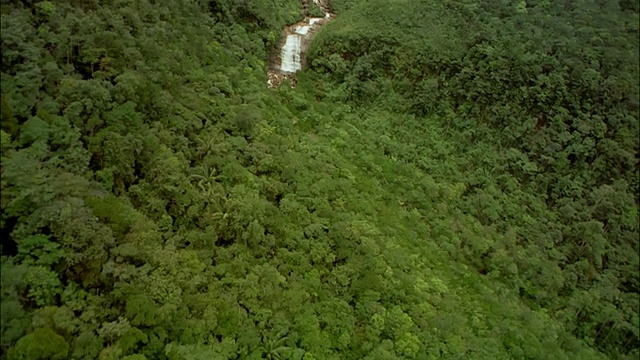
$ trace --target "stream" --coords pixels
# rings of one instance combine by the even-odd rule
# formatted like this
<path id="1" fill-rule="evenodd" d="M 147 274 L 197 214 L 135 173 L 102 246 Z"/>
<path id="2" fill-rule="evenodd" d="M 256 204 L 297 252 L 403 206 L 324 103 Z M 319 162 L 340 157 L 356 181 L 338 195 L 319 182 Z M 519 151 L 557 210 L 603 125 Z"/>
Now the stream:
<path id="1" fill-rule="evenodd" d="M 285 27 L 283 34 L 282 39 L 278 45 L 279 52 L 270 63 L 268 70 L 268 85 L 273 88 L 277 87 L 286 79 L 290 80 L 292 86 L 295 86 L 295 73 L 302 69 L 303 60 L 305 51 L 311 40 L 320 27 L 332 20 L 335 16 L 328 8 L 325 0 L 313 0 L 313 3 L 319 6 L 326 15 L 323 17 L 312 17 L 308 15 L 307 6 L 307 0 L 303 0 L 305 19 L 295 24 Z"/>

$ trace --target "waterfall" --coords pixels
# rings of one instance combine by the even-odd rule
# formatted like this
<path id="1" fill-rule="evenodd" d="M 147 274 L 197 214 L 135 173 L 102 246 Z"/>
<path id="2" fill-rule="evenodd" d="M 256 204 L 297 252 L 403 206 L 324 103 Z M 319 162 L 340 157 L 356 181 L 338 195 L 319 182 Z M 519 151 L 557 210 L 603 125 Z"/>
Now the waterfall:
<path id="1" fill-rule="evenodd" d="M 317 29 L 325 23 L 331 20 L 333 15 L 329 11 L 324 5 L 324 3 L 317 0 L 312 1 L 322 8 L 325 13 L 325 17 L 320 17 L 316 18 L 307 16 L 303 21 L 288 27 L 284 29 L 285 36 L 285 40 L 280 50 L 280 54 L 279 61 L 272 62 L 268 75 L 268 83 L 270 87 L 277 87 L 284 78 L 292 78 L 296 72 L 302 69 L 302 58 L 307 46 Z"/>

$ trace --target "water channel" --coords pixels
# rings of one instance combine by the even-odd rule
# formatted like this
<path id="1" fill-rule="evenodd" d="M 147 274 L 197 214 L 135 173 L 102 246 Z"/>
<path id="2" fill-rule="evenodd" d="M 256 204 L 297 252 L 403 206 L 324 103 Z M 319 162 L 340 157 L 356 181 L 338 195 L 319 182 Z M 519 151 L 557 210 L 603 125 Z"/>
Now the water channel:
<path id="1" fill-rule="evenodd" d="M 319 6 L 326 15 L 323 17 L 312 17 L 307 15 L 303 20 L 297 23 L 286 27 L 283 31 L 283 39 L 279 45 L 279 54 L 275 56 L 268 69 L 268 83 L 270 87 L 277 87 L 286 79 L 291 80 L 293 86 L 295 83 L 295 79 L 294 75 L 297 71 L 301 70 L 304 58 L 304 54 L 309 43 L 319 28 L 333 19 L 335 15 L 330 12 L 325 0 L 313 0 L 314 3 Z M 303 2 L 306 8 L 307 3 Z"/>

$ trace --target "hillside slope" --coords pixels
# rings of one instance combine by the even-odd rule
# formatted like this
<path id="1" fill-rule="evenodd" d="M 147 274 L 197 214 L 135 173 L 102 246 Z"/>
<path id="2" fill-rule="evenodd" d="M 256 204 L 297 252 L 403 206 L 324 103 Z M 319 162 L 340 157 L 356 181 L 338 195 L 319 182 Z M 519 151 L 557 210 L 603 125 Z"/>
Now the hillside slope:
<path id="1" fill-rule="evenodd" d="M 491 3 L 471 2 L 348 1 L 336 0 L 336 7 L 343 10 L 334 23 L 318 36 L 308 56 L 311 68 L 322 77 L 313 77 L 318 98 L 347 101 L 377 113 L 380 109 L 416 115 L 417 119 L 398 124 L 389 134 L 403 146 L 395 155 L 444 181 L 460 181 L 466 188 L 458 206 L 491 230 L 511 237 L 506 242 L 468 243 L 458 249 L 476 268 L 517 289 L 525 302 L 534 308 L 545 308 L 579 337 L 614 357 L 637 353 L 639 344 L 638 217 L 639 94 L 638 5 L 628 2 L 567 1 L 563 2 L 536 1 Z M 447 170 L 429 164 L 429 141 L 417 130 L 423 121 L 442 129 L 455 144 L 455 158 L 447 158 Z"/>
<path id="2" fill-rule="evenodd" d="M 617 169 L 609 158 L 601 159 L 612 180 L 584 179 L 584 193 L 569 204 L 563 197 L 544 198 L 541 185 L 557 183 L 561 172 L 541 167 L 544 153 L 507 146 L 503 134 L 526 135 L 495 128 L 493 120 L 476 117 L 487 109 L 466 109 L 452 90 L 436 82 L 437 96 L 420 100 L 417 91 L 431 92 L 434 77 L 456 72 L 442 65 L 442 73 L 417 67 L 413 78 L 402 74 L 418 56 L 396 47 L 424 48 L 411 42 L 422 30 L 396 38 L 397 21 L 408 12 L 393 2 L 376 4 L 389 13 L 383 18 L 369 2 L 333 3 L 340 16 L 321 30 L 309 51 L 310 70 L 298 74 L 298 88 L 268 89 L 265 64 L 283 26 L 300 20 L 301 4 L 282 0 L 233 1 L 70 1 L 2 2 L 1 282 L 2 286 L 0 354 L 1 359 L 436 359 L 595 359 L 637 355 L 637 257 L 637 201 L 632 195 L 637 166 L 632 119 L 621 118 L 601 140 L 618 150 L 607 153 L 623 162 Z M 441 27 L 452 26 L 464 15 L 434 16 L 440 5 L 416 4 L 413 13 L 442 21 Z M 450 45 L 442 38 L 442 58 L 458 59 L 468 53 L 466 40 Z M 565 165 L 567 184 L 555 191 L 564 194 L 591 170 Z M 382 64 L 378 39 L 400 55 Z M 625 99 L 611 98 L 617 110 Z M 375 19 L 379 27 L 361 22 Z"/>

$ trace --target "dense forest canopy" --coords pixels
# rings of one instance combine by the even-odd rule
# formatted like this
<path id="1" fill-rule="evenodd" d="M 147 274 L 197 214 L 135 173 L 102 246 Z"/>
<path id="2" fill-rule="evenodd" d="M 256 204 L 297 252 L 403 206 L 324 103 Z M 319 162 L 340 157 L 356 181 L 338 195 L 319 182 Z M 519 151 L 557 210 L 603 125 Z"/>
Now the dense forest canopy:
<path id="1" fill-rule="evenodd" d="M 640 356 L 638 194 L 640 186 L 638 1 L 590 0 L 419 0 L 334 0 L 329 4 L 338 17 L 319 31 L 306 54 L 306 69 L 297 74 L 297 87 L 267 88 L 266 68 L 284 27 L 302 19 L 302 2 L 287 0 L 63 0 L 57 1 L 1 0 L 1 150 L 0 238 L 1 250 L 0 359 L 305 359 L 635 359 Z"/>

